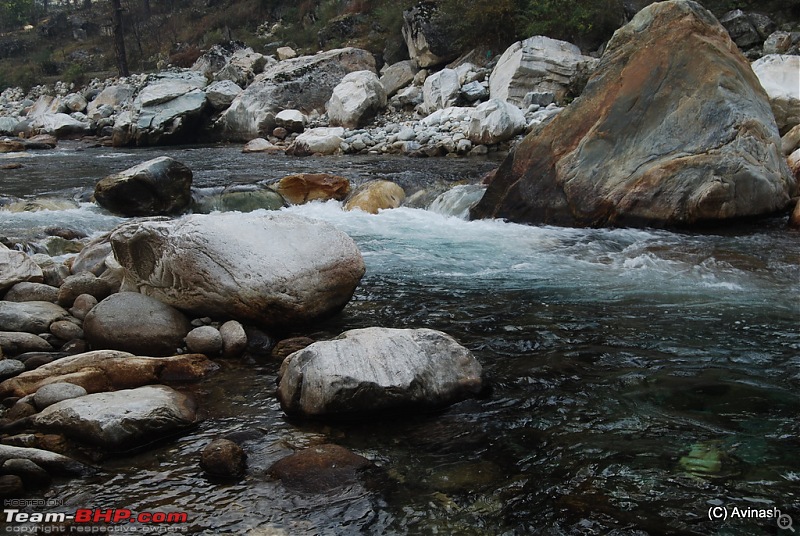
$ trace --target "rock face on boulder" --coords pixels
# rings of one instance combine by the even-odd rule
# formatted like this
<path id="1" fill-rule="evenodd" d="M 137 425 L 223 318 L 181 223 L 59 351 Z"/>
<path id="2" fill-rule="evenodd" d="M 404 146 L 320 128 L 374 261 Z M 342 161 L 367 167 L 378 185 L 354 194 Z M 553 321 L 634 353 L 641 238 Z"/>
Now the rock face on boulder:
<path id="1" fill-rule="evenodd" d="M 407 46 L 410 58 L 415 61 L 420 68 L 426 68 L 442 64 L 455 58 L 460 54 L 454 45 L 455 41 L 448 33 L 445 24 L 438 17 L 438 8 L 434 2 L 424 1 L 403 12 L 404 24 L 402 30 L 402 34 Z"/>
<path id="2" fill-rule="evenodd" d="M 348 302 L 365 270 L 361 255 L 352 239 L 331 225 L 286 214 L 226 214 L 194 215 L 172 222 L 147 222 L 124 224 L 113 233 L 111 239 L 115 255 L 125 270 L 123 289 L 136 290 L 196 315 L 247 320 L 267 326 L 281 326 L 301 324 L 335 313 Z"/>
<path id="3" fill-rule="evenodd" d="M 386 106 L 387 98 L 386 93 L 376 74 L 372 71 L 356 71 L 346 75 L 334 89 L 331 97 L 326 106 L 330 124 L 336 126 L 342 126 L 348 128 L 355 128 L 366 125 L 380 111 Z"/>
<path id="4" fill-rule="evenodd" d="M 420 408 L 441 408 L 479 393 L 482 388 L 481 366 L 470 352 L 451 337 L 441 332 L 427 329 L 408 330 L 381 328 L 367 328 L 345 332 L 335 340 L 318 342 L 288 356 L 281 365 L 278 395 L 282 407 L 288 414 L 312 417 L 364 414 Z"/>
<path id="5" fill-rule="evenodd" d="M 503 163 L 483 199 L 472 212 L 472 218 L 497 217 L 519 222 L 582 226 L 628 225 L 680 226 L 769 213 L 785 208 L 796 187 L 780 151 L 780 138 L 765 94 L 748 63 L 710 13 L 692 1 L 676 0 L 653 4 L 638 13 L 629 24 L 617 31 L 581 97 L 540 130 L 531 133 Z"/>
<path id="6" fill-rule="evenodd" d="M 196 405 L 193 399 L 166 386 L 146 386 L 139 388 L 106 393 L 98 393 L 59 402 L 48 407 L 33 417 L 33 424 L 40 428 L 60 432 L 84 442 L 115 450 L 129 450 L 149 441 L 159 439 L 192 426 L 197 420 Z"/>
<path id="7" fill-rule="evenodd" d="M 97 304 L 87 315 L 84 322 L 85 337 L 93 349 L 111 349 L 152 356 L 172 356 L 183 346 L 183 340 L 191 329 L 189 321 L 186 317 L 174 308 L 148 296 L 132 292 L 122 292 L 112 295 Z"/>
<path id="8" fill-rule="evenodd" d="M 192 171 L 183 164 L 168 157 L 159 157 L 100 180 L 95 187 L 95 198 L 97 203 L 110 211 L 123 216 L 146 216 L 178 214 L 187 209 L 191 202 L 191 187 L 193 176 Z"/>
<path id="9" fill-rule="evenodd" d="M 499 59 L 490 77 L 490 94 L 492 98 L 507 101 L 520 107 L 527 94 L 533 92 L 552 92 L 555 96 L 556 101 L 561 102 L 567 94 L 571 81 L 577 74 L 594 66 L 598 62 L 594 58 L 583 56 L 579 48 L 573 44 L 541 36 L 535 36 L 523 41 L 515 43 L 508 48 Z"/>
<path id="10" fill-rule="evenodd" d="M 761 58 L 752 64 L 753 70 L 758 77 L 761 84 L 767 93 L 778 126 L 781 131 L 787 131 L 800 123 L 800 56 L 794 55 L 768 55 Z"/>
<path id="11" fill-rule="evenodd" d="M 5 245 L 0 244 L 0 294 L 20 282 L 30 282 L 41 283 L 43 280 L 43 273 L 41 268 L 26 254 L 22 252 L 8 249 Z"/>
<path id="12" fill-rule="evenodd" d="M 305 113 L 324 110 L 325 103 L 330 99 L 334 88 L 347 73 L 364 70 L 376 71 L 373 55 L 363 49 L 345 48 L 327 51 L 313 56 L 304 56 L 279 62 L 265 69 L 242 94 L 235 98 L 231 105 L 222 115 L 217 124 L 223 138 L 232 141 L 246 141 L 258 137 L 267 137 L 275 126 L 275 115 L 283 109 L 296 108 Z"/>
<path id="13" fill-rule="evenodd" d="M 525 117 L 521 110 L 514 105 L 502 100 L 493 99 L 479 105 L 474 111 L 469 124 L 468 137 L 473 144 L 492 144 L 505 141 L 524 131 L 526 126 Z"/>

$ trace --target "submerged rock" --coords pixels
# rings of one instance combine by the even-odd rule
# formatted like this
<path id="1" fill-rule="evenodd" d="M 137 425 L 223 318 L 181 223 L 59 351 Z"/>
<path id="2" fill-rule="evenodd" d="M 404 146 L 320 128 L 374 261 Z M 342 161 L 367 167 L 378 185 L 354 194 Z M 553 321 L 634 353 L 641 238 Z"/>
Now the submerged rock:
<path id="1" fill-rule="evenodd" d="M 160 385 L 142 387 L 107 393 L 97 393 L 55 403 L 31 418 L 33 423 L 38 428 L 60 432 L 79 441 L 115 450 L 129 450 L 149 441 L 161 439 L 166 435 L 183 430 L 195 424 L 197 420 L 196 405 L 192 398 L 166 386 Z"/>
<path id="2" fill-rule="evenodd" d="M 280 367 L 278 395 L 282 408 L 289 414 L 310 417 L 341 416 L 420 409 L 433 409 L 440 408 L 478 394 L 482 388 L 482 367 L 470 352 L 445 333 L 427 329 L 407 329 L 368 328 L 347 331 L 335 340 L 318 342 L 288 356 Z"/>
<path id="3" fill-rule="evenodd" d="M 177 221 L 155 221 L 125 224 L 114 232 L 111 239 L 115 254 L 125 271 L 124 289 L 138 291 L 197 316 L 226 317 L 250 321 L 266 326 L 289 326 L 306 323 L 337 312 L 348 302 L 365 270 L 361 255 L 352 239 L 329 224 L 283 213 L 245 214 L 190 215 Z"/>
<path id="4" fill-rule="evenodd" d="M 98 204 L 112 212 L 125 216 L 146 216 L 179 214 L 188 208 L 191 202 L 191 187 L 193 175 L 191 170 L 183 164 L 168 157 L 159 157 L 105 178 L 98 182 L 95 188 L 95 198 Z"/>
<path id="5" fill-rule="evenodd" d="M 215 477 L 232 478 L 236 478 L 242 476 L 246 470 L 246 455 L 243 449 L 237 444 L 232 441 L 225 439 L 215 439 L 203 449 L 201 456 L 200 467 L 208 474 Z"/>
<path id="6" fill-rule="evenodd" d="M 361 473 L 374 466 L 371 461 L 340 446 L 332 444 L 325 444 L 299 451 L 276 462 L 269 470 L 270 475 L 280 480 L 287 488 L 310 493 L 318 493 L 357 482 Z"/>
<path id="7" fill-rule="evenodd" d="M 712 15 L 698 4 L 684 0 L 655 3 L 639 12 L 630 23 L 616 32 L 582 96 L 538 131 L 531 133 L 503 163 L 481 202 L 472 212 L 472 217 L 503 217 L 515 222 L 584 226 L 629 225 L 679 226 L 766 214 L 785 209 L 796 187 L 780 151 L 780 138 L 766 96 L 750 66 Z"/>

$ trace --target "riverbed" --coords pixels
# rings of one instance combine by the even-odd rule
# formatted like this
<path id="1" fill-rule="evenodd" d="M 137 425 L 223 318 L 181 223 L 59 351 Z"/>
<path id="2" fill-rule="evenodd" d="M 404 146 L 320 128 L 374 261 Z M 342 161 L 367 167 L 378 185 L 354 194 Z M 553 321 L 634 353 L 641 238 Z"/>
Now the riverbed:
<path id="1" fill-rule="evenodd" d="M 348 329 L 371 326 L 432 328 L 448 332 L 471 350 L 483 366 L 492 389 L 485 398 L 464 402 L 438 413 L 358 423 L 300 423 L 287 421 L 274 396 L 278 364 L 263 360 L 221 362 L 220 372 L 194 389 L 207 416 L 197 429 L 140 454 L 106 459 L 95 477 L 57 482 L 47 495 L 63 501 L 62 512 L 91 507 L 188 513 L 189 522 L 179 528 L 191 534 L 727 534 L 778 534 L 776 519 L 714 519 L 718 508 L 777 508 L 800 522 L 800 330 L 800 236 L 781 217 L 694 233 L 648 229 L 578 229 L 518 225 L 500 221 L 468 221 L 422 209 L 404 208 L 374 214 L 343 212 L 337 202 L 290 207 L 289 212 L 327 221 L 351 235 L 361 250 L 368 270 L 346 310 L 305 335 L 328 339 Z M 66 144 L 57 150 L 2 159 L 24 167 L 0 172 L 0 194 L 25 199 L 76 199 L 77 206 L 34 212 L 0 212 L 0 234 L 36 244 L 49 226 L 76 228 L 90 234 L 106 231 L 122 221 L 87 202 L 95 181 L 160 154 L 172 156 L 192 168 L 198 190 L 274 180 L 291 173 L 324 171 L 343 175 L 356 184 L 377 178 L 396 181 L 408 191 L 477 182 L 498 160 L 461 158 L 352 157 L 300 158 L 241 154 L 238 146 L 132 149 L 88 148 Z M 334 442 L 370 459 L 378 466 L 359 483 L 316 495 L 289 490 L 266 474 L 270 464 L 295 450 L 322 442 Z M 212 438 L 239 432 L 249 457 L 248 477 L 234 483 L 207 480 L 198 466 L 199 452 Z"/>

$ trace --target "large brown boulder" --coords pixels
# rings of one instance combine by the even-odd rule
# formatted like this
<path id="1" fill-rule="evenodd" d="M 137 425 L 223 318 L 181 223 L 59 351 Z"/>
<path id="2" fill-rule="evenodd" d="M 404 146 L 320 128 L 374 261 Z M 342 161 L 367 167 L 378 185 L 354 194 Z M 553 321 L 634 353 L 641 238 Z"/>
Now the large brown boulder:
<path id="1" fill-rule="evenodd" d="M 472 218 L 498 217 L 517 222 L 583 226 L 629 225 L 681 226 L 770 213 L 784 209 L 797 186 L 781 156 L 779 135 L 766 95 L 748 63 L 716 19 L 697 3 L 683 0 L 650 4 L 615 34 L 582 96 L 543 128 L 530 134 L 503 163 L 485 196 L 472 212 Z"/>

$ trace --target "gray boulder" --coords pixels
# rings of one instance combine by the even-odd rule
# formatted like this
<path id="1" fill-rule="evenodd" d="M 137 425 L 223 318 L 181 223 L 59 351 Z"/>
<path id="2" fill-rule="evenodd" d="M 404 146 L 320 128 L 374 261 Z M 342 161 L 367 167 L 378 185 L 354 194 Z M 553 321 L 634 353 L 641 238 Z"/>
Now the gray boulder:
<path id="1" fill-rule="evenodd" d="M 99 205 L 116 214 L 128 216 L 176 215 L 189 208 L 191 201 L 191 187 L 193 176 L 192 171 L 183 164 L 168 157 L 159 157 L 100 180 L 95 187 L 95 199 Z"/>
<path id="2" fill-rule="evenodd" d="M 228 358 L 235 358 L 241 356 L 247 348 L 248 342 L 247 334 L 242 324 L 234 320 L 230 320 L 221 325 L 219 330 L 223 343 L 223 357 Z"/>
<path id="3" fill-rule="evenodd" d="M 318 342 L 288 356 L 282 364 L 279 375 L 278 397 L 282 407 L 288 414 L 315 417 L 403 411 L 411 409 L 425 409 L 440 408 L 478 394 L 482 388 L 482 367 L 470 352 L 445 333 L 427 329 L 408 330 L 381 328 L 368 328 L 348 331 L 333 340 Z"/>
<path id="4" fill-rule="evenodd" d="M 230 106 L 234 99 L 243 91 L 241 87 L 234 82 L 229 80 L 226 80 L 213 83 L 206 88 L 205 92 L 209 103 L 214 110 L 223 110 Z"/>
<path id="5" fill-rule="evenodd" d="M 13 377 L 25 371 L 26 367 L 23 362 L 13 359 L 0 359 L 0 381 Z M 2 358 L 2 350 L 0 346 L 0 358 Z"/>
<path id="6" fill-rule="evenodd" d="M 138 291 L 198 316 L 227 317 L 251 321 L 268 326 L 281 326 L 302 324 L 338 311 L 348 302 L 365 269 L 362 257 L 352 239 L 329 224 L 282 213 L 250 214 L 225 213 L 188 216 L 176 221 L 154 221 L 126 224 L 119 227 L 111 236 L 115 255 L 125 271 L 123 289 Z"/>
<path id="7" fill-rule="evenodd" d="M 5 245 L 0 244 L 0 293 L 21 282 L 27 282 L 42 283 L 44 278 L 42 270 L 28 255 L 22 252 L 8 249 Z"/>
<path id="8" fill-rule="evenodd" d="M 147 84 L 134 99 L 132 109 L 128 114 L 119 114 L 114 125 L 113 144 L 117 146 L 128 145 L 144 146 L 161 144 L 190 142 L 196 139 L 198 131 L 197 126 L 207 103 L 206 95 L 203 89 L 207 84 L 205 77 L 200 72 L 187 70 L 178 72 L 164 72 L 151 75 Z"/>
<path id="9" fill-rule="evenodd" d="M 639 12 L 631 22 L 616 32 L 583 94 L 542 128 L 531 132 L 502 164 L 480 203 L 472 210 L 472 217 L 498 217 L 517 222 L 583 226 L 632 225 L 683 226 L 767 214 L 785 209 L 797 187 L 781 153 L 778 131 L 765 93 L 748 63 L 713 16 L 694 1 L 675 0 L 655 3 Z"/>
<path id="10" fill-rule="evenodd" d="M 82 121 L 64 113 L 56 113 L 52 114 L 42 114 L 33 119 L 31 123 L 31 128 L 38 133 L 54 135 L 58 138 L 75 137 L 79 137 L 90 133 L 91 129 L 91 125 L 86 121 Z"/>
<path id="11" fill-rule="evenodd" d="M 201 326 L 191 330 L 186 337 L 186 346 L 190 352 L 203 354 L 209 356 L 217 356 L 222 352 L 223 346 L 223 340 L 219 330 L 211 326 Z"/>
<path id="12" fill-rule="evenodd" d="M 800 71 L 800 56 L 794 55 L 767 55 L 754 62 L 752 68 L 768 96 L 777 125 L 782 132 L 787 131 L 800 123 Z"/>
<path id="13" fill-rule="evenodd" d="M 170 434 L 184 430 L 197 422 L 196 403 L 188 396 L 163 385 L 156 385 L 105 393 L 96 393 L 55 403 L 31 418 L 35 427 L 64 434 L 77 440 L 115 450 L 129 450 L 150 441 L 160 439 Z"/>
<path id="14" fill-rule="evenodd" d="M 25 332 L 6 332 L 0 331 L 0 347 L 4 356 L 15 356 L 23 353 L 32 352 L 53 352 L 53 348 L 48 342 L 37 335 Z"/>
<path id="15" fill-rule="evenodd" d="M 41 283 L 20 282 L 13 286 L 6 294 L 3 299 L 7 301 L 19 302 L 34 301 L 45 301 L 54 303 L 57 300 L 59 288 Z"/>
<path id="16" fill-rule="evenodd" d="M 146 356 L 172 356 L 182 347 L 184 339 L 191 328 L 189 321 L 184 315 L 174 308 L 148 296 L 130 292 L 121 292 L 110 296 L 96 305 L 87 315 L 83 325 L 86 338 L 93 349 L 113 349 Z"/>
<path id="17" fill-rule="evenodd" d="M 342 126 L 346 128 L 357 128 L 365 125 L 374 118 L 376 114 L 385 108 L 387 100 L 386 93 L 376 74 L 372 71 L 358 71 L 347 74 L 335 88 L 326 106 L 330 124 L 334 126 Z"/>
<path id="18" fill-rule="evenodd" d="M 419 69 L 415 61 L 411 60 L 405 60 L 396 63 L 382 70 L 380 81 L 384 88 L 387 97 L 391 97 L 401 89 L 407 86 L 413 82 L 415 76 Z"/>
<path id="19" fill-rule="evenodd" d="M 62 382 L 57 382 L 44 385 L 37 390 L 33 397 L 33 401 L 36 407 L 40 410 L 59 402 L 87 395 L 87 390 L 78 385 Z"/>
<path id="20" fill-rule="evenodd" d="M 297 156 L 306 156 L 315 154 L 330 155 L 339 153 L 343 142 L 344 128 L 340 127 L 319 127 L 311 129 L 305 131 L 296 138 L 294 143 L 286 150 L 287 154 L 291 154 Z"/>
<path id="21" fill-rule="evenodd" d="M 308 121 L 308 117 L 298 110 L 289 109 L 280 111 L 275 117 L 276 126 L 285 128 L 287 131 L 301 133 L 303 132 Z"/>
<path id="22" fill-rule="evenodd" d="M 330 99 L 334 88 L 347 73 L 364 70 L 376 71 L 373 55 L 363 49 L 345 48 L 322 52 L 316 55 L 284 60 L 266 68 L 241 95 L 237 97 L 216 123 L 219 133 L 224 139 L 245 142 L 257 137 L 267 137 L 275 126 L 275 115 L 281 110 L 295 108 L 305 113 L 324 110 L 325 103 Z"/>
<path id="23" fill-rule="evenodd" d="M 504 100 L 521 107 L 526 95 L 531 92 L 554 92 L 557 102 L 561 102 L 567 94 L 574 77 L 587 69 L 593 68 L 597 62 L 594 58 L 583 56 L 579 48 L 569 43 L 542 36 L 534 36 L 523 41 L 514 43 L 500 57 L 490 76 L 490 94 L 492 99 Z"/>
<path id="24" fill-rule="evenodd" d="M 427 77 L 423 86 L 423 108 L 425 113 L 429 114 L 437 110 L 443 109 L 454 106 L 458 99 L 461 87 L 459 80 L 458 73 L 452 69 L 442 69 L 442 70 Z"/>
<path id="25" fill-rule="evenodd" d="M 132 85 L 123 84 L 109 86 L 102 90 L 87 106 L 87 115 L 91 120 L 98 121 L 107 115 L 102 111 L 104 106 L 112 110 L 118 110 L 125 104 L 131 102 L 135 93 L 135 89 Z"/>
<path id="26" fill-rule="evenodd" d="M 493 144 L 508 140 L 524 131 L 526 127 L 526 120 L 522 111 L 516 105 L 497 99 L 492 99 L 479 105 L 472 113 L 467 134 L 470 141 L 475 144 Z"/>
<path id="27" fill-rule="evenodd" d="M 52 323 L 70 317 L 69 313 L 61 307 L 51 302 L 39 301 L 21 302 L 0 301 L 0 331 L 11 331 L 26 332 L 36 334 L 47 332 Z"/>
<path id="28" fill-rule="evenodd" d="M 112 293 L 112 287 L 110 283 L 104 279 L 99 278 L 90 272 L 81 272 L 81 273 L 69 276 L 65 278 L 58 292 L 57 304 L 66 307 L 72 307 L 75 301 L 80 295 L 87 294 L 92 296 L 98 300 L 102 300 Z"/>

